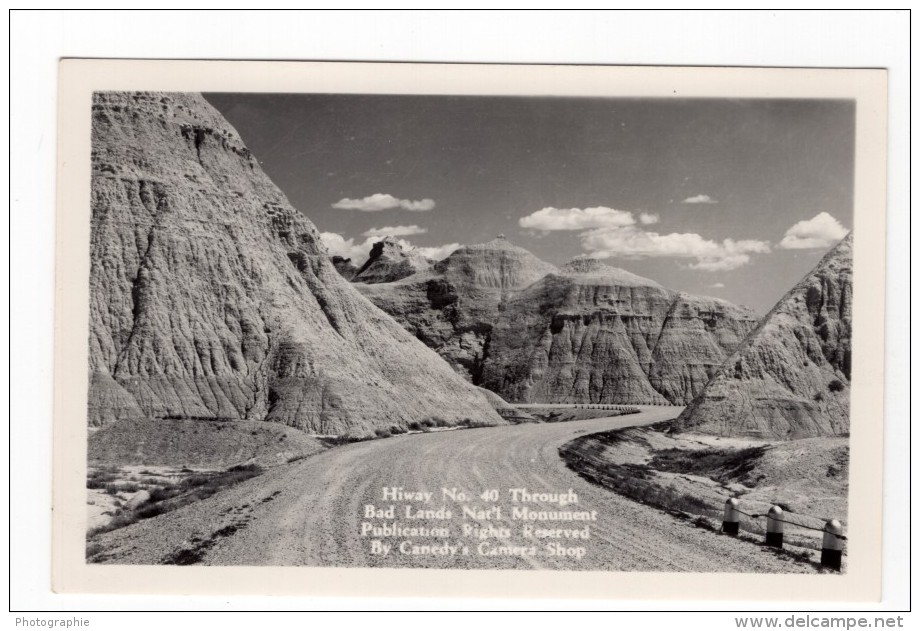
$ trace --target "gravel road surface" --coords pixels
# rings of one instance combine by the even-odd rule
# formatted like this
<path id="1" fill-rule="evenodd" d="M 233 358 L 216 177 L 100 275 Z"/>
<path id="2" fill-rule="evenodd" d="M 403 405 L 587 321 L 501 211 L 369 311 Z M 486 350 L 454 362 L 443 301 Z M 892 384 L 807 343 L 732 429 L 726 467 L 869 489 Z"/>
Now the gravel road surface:
<path id="1" fill-rule="evenodd" d="M 567 468 L 558 454 L 558 447 L 582 434 L 662 421 L 678 416 L 682 407 L 642 407 L 639 414 L 551 424 L 531 424 L 412 434 L 342 446 L 277 468 L 198 503 L 98 537 L 106 552 L 103 562 L 123 564 L 198 563 L 212 565 L 274 565 L 444 568 L 731 572 L 813 572 L 813 568 L 754 544 L 695 527 L 689 522 L 632 501 L 587 482 Z M 396 523 L 401 527 L 451 530 L 447 537 L 362 535 L 362 528 Z M 576 512 L 588 521 L 560 521 L 513 518 L 515 509 L 532 517 L 551 516 L 552 511 Z M 383 489 L 431 494 L 429 502 L 385 498 Z M 515 502 L 510 489 L 525 489 L 532 494 L 557 494 L 557 498 Z M 449 510 L 452 518 L 407 518 L 406 506 L 411 512 Z M 367 505 L 386 511 L 393 505 L 394 516 L 366 517 Z M 560 496 L 578 500 L 560 507 Z M 483 513 L 463 515 L 463 506 Z M 451 491 L 458 499 L 444 498 L 443 489 Z M 589 538 L 579 538 L 587 525 Z M 468 536 L 461 534 L 466 523 Z"/>

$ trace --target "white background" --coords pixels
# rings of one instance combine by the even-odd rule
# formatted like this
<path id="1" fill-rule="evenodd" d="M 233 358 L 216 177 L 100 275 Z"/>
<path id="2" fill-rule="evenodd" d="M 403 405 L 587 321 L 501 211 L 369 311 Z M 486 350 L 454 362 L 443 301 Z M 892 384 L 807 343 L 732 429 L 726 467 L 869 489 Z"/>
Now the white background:
<path id="1" fill-rule="evenodd" d="M 905 12 L 715 12 L 711 11 L 619 12 L 381 12 L 345 11 L 328 13 L 86 12 L 14 13 L 10 18 L 10 310 L 10 393 L 10 608 L 15 611 L 321 609 L 437 609 L 793 610 L 904 610 L 909 608 L 909 303 L 909 79 L 909 14 Z M 884 599 L 883 603 L 817 604 L 689 602 L 305 599 L 255 598 L 60 596 L 50 593 L 50 531 L 52 368 L 53 347 L 56 64 L 62 56 L 93 57 L 351 60 L 848 67 L 889 68 L 890 93 L 886 403 L 886 472 L 884 530 Z M 301 628 L 333 622 L 289 614 L 88 614 L 91 629 L 193 627 L 249 628 L 257 624 Z M 734 614 L 663 614 L 624 614 L 585 622 L 626 629 L 670 625 L 683 628 L 735 628 Z M 525 621 L 515 618 L 497 622 L 541 627 L 573 624 L 570 618 L 541 616 Z M 370 626 L 402 626 L 396 618 L 375 616 L 355 623 Z M 73 614 L 10 613 L 8 623 L 12 628 L 16 618 L 72 617 Z M 480 624 L 469 619 L 437 620 L 436 625 Z"/>

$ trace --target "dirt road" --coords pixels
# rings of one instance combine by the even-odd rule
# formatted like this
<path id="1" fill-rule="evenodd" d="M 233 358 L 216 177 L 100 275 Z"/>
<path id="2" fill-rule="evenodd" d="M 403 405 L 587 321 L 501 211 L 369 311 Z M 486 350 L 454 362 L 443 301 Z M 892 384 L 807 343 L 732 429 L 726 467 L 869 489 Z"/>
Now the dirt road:
<path id="1" fill-rule="evenodd" d="M 462 568 L 528 568 L 630 571 L 809 572 L 811 567 L 777 556 L 753 544 L 713 533 L 590 484 L 565 467 L 557 448 L 578 435 L 634 425 L 650 424 L 677 416 L 681 407 L 645 407 L 640 414 L 553 424 L 532 424 L 407 435 L 343 446 L 275 469 L 206 500 L 99 537 L 110 563 L 199 563 L 219 565 L 277 565 Z M 386 524 L 425 529 L 449 528 L 448 536 L 390 535 L 368 529 Z M 576 521 L 540 520 L 555 511 L 577 512 Z M 392 506 L 395 513 L 368 517 L 368 505 L 385 512 Z M 417 499 L 394 496 L 398 492 L 428 494 Z M 526 493 L 550 495 L 534 499 L 515 489 L 526 489 Z M 405 511 L 417 516 L 421 510 L 426 518 L 410 519 Z"/>

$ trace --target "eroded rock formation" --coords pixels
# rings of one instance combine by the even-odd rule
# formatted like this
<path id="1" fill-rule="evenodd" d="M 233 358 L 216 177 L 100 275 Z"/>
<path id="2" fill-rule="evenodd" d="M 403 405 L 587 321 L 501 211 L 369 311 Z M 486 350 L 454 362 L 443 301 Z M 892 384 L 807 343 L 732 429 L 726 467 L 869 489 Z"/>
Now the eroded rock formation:
<path id="1" fill-rule="evenodd" d="M 396 238 L 386 237 L 373 245 L 368 259 L 350 280 L 354 282 L 371 284 L 392 282 L 430 268 L 433 263 L 415 250 L 404 247 Z"/>
<path id="2" fill-rule="evenodd" d="M 338 255 L 331 256 L 331 262 L 340 275 L 347 280 L 351 280 L 358 271 L 358 267 L 352 263 L 352 260 Z"/>
<path id="3" fill-rule="evenodd" d="M 263 172 L 232 126 L 199 95 L 152 93 L 96 93 L 93 106 L 89 391 L 89 423 L 96 426 L 118 418 L 237 418 L 276 421 L 319 434 L 367 434 L 379 427 L 402 425 L 436 415 L 452 423 L 469 418 L 488 423 L 502 422 L 483 396 L 391 318 L 362 298 L 333 266 L 313 224 L 294 209 Z"/>
<path id="4" fill-rule="evenodd" d="M 461 248 L 429 270 L 391 283 L 363 286 L 359 290 L 447 360 L 455 369 L 476 384 L 497 392 L 511 402 L 662 404 L 670 402 L 682 404 L 691 400 L 757 321 L 755 313 L 718 299 L 692 296 L 663 288 L 657 283 L 592 259 L 577 258 L 560 270 L 500 237 L 488 243 Z"/>
<path id="5" fill-rule="evenodd" d="M 509 301 L 492 332 L 480 385 L 498 392 L 513 402 L 661 404 L 683 404 L 693 397 L 757 321 L 753 312 L 718 299 L 693 296 L 663 288 L 658 283 L 591 259 L 576 259 L 556 273 L 545 276 Z"/>
<path id="6" fill-rule="evenodd" d="M 526 250 L 512 244 L 502 236 L 486 243 L 461 247 L 429 269 L 391 283 L 356 285 L 361 292 L 379 307 L 391 315 L 411 333 L 435 350 L 457 371 L 474 383 L 478 383 L 490 331 L 504 303 L 517 291 L 527 286 L 557 268 L 542 261 Z"/>
<path id="7" fill-rule="evenodd" d="M 679 427 L 726 436 L 749 436 L 779 439 L 843 434 L 849 431 L 849 418 L 852 299 L 852 232 L 822 259 L 816 268 L 787 293 L 726 361 L 717 373 L 679 418 Z"/>

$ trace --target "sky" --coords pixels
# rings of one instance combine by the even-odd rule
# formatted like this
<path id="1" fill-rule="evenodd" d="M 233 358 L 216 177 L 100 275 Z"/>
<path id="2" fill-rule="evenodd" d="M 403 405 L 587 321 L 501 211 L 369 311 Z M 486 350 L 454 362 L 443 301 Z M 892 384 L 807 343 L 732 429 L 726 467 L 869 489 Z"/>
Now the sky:
<path id="1" fill-rule="evenodd" d="M 481 243 L 500 235 L 558 266 L 577 256 L 592 256 L 680 291 L 719 297 L 766 313 L 852 227 L 855 105 L 848 100 L 623 99 L 523 97 L 279 94 L 209 94 L 204 96 L 232 123 L 271 179 L 320 230 L 331 253 L 352 257 L 358 264 L 381 235 L 397 236 L 432 258 L 442 258 L 460 244 Z"/>

